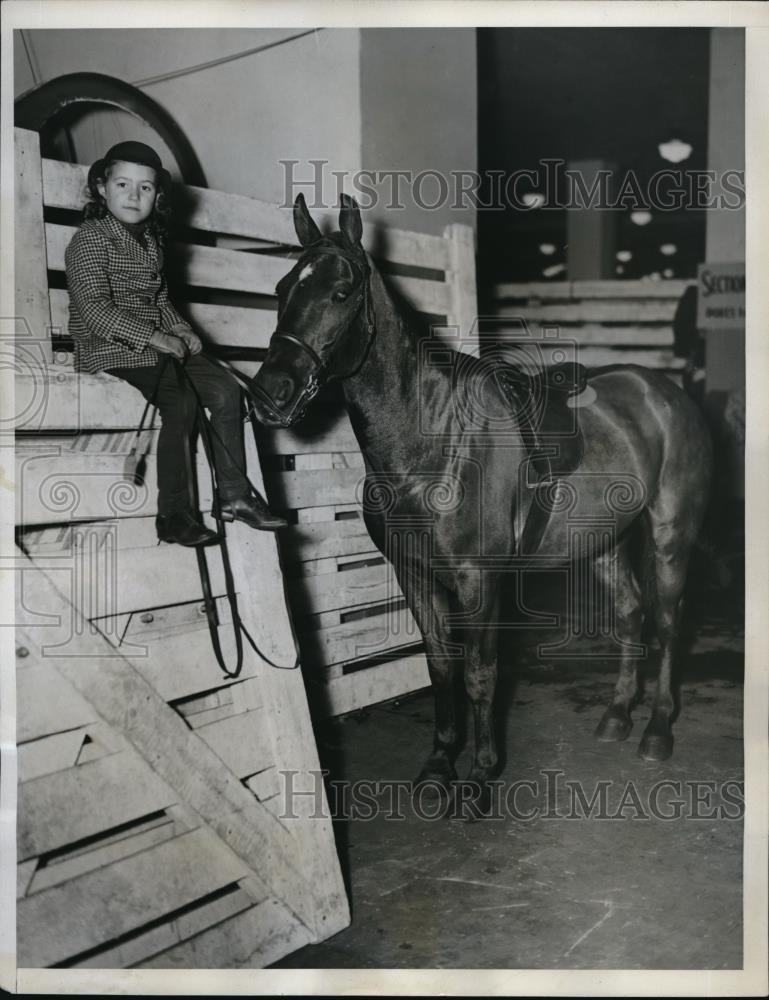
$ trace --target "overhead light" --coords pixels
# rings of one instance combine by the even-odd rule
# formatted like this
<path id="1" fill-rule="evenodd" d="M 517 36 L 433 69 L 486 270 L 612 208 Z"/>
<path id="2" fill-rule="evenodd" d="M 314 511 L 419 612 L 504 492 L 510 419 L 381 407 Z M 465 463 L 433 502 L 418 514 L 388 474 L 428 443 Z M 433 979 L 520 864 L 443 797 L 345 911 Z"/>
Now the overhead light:
<path id="1" fill-rule="evenodd" d="M 665 268 L 662 273 L 664 278 L 673 278 L 675 273 L 672 268 Z"/>
<path id="2" fill-rule="evenodd" d="M 661 280 L 661 275 L 659 271 L 656 271 L 649 273 L 648 278 L 653 281 L 657 281 Z"/>
<path id="3" fill-rule="evenodd" d="M 640 226 L 645 226 L 652 220 L 652 216 L 650 212 L 645 210 L 638 210 L 640 211 L 635 211 L 630 214 L 630 218 L 633 223 Z"/>
<path id="4" fill-rule="evenodd" d="M 555 264 L 543 269 L 542 273 L 546 278 L 554 277 L 559 274 L 565 271 L 565 265 L 562 263 L 558 264 Z"/>
<path id="5" fill-rule="evenodd" d="M 548 243 L 544 243 L 539 245 L 539 250 L 543 255 L 550 256 L 555 252 L 556 248 L 555 244 Z"/>
<path id="6" fill-rule="evenodd" d="M 620 275 L 624 274 L 625 270 L 625 268 L 621 265 L 617 265 L 615 268 L 615 273 Z"/>
<path id="7" fill-rule="evenodd" d="M 616 257 L 619 261 L 626 262 L 630 261 L 633 256 L 632 252 L 627 250 L 621 250 L 616 253 Z"/>
<path id="8" fill-rule="evenodd" d="M 691 155 L 693 147 L 689 144 L 677 138 L 673 138 L 658 145 L 658 150 L 661 157 L 666 160 L 673 163 L 678 163 L 684 161 Z"/>
<path id="9" fill-rule="evenodd" d="M 545 199 L 544 195 L 540 193 L 525 193 L 522 198 L 523 204 L 528 208 L 533 209 L 541 207 L 544 203 Z"/>
<path id="10" fill-rule="evenodd" d="M 659 246 L 660 253 L 666 256 L 670 256 L 674 255 L 677 251 L 677 246 L 672 243 L 667 243 Z"/>

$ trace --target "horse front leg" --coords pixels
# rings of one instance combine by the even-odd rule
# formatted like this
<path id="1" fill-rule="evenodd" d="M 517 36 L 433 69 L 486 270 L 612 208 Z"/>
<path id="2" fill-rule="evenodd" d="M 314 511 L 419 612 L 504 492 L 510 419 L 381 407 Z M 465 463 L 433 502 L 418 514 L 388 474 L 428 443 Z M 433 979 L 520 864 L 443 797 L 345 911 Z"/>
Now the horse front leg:
<path id="1" fill-rule="evenodd" d="M 489 780 L 495 775 L 498 763 L 493 712 L 497 680 L 498 633 L 496 621 L 499 606 L 498 583 L 490 578 L 482 578 L 479 573 L 477 587 L 466 588 L 460 595 L 460 604 L 478 609 L 465 625 L 465 665 L 464 672 L 465 688 L 472 707 L 475 740 L 472 765 L 462 794 L 465 803 L 470 803 L 470 818 L 487 814 L 491 804 L 491 791 Z"/>
<path id="2" fill-rule="evenodd" d="M 399 574 L 401 585 L 415 620 L 422 634 L 434 698 L 435 712 L 433 747 L 414 782 L 414 790 L 424 792 L 433 789 L 439 794 L 449 795 L 457 775 L 453 764 L 458 751 L 456 672 L 459 661 L 457 652 L 452 646 L 452 632 L 447 620 L 450 609 L 448 592 L 436 581 L 429 581 L 427 574 L 412 572 Z"/>

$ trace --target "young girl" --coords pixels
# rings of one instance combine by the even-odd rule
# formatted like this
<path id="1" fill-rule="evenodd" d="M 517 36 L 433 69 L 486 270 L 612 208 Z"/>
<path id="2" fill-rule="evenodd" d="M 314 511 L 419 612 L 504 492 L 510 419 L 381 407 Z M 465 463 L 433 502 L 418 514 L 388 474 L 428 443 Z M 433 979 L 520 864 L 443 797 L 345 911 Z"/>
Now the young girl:
<path id="1" fill-rule="evenodd" d="M 236 380 L 201 354 L 202 342 L 169 300 L 163 265 L 163 248 L 169 214 L 170 177 L 156 152 L 146 144 L 130 141 L 117 144 L 88 170 L 88 188 L 92 201 L 85 206 L 84 221 L 67 248 L 65 262 L 70 301 L 70 331 L 75 343 L 75 370 L 90 373 L 105 371 L 134 385 L 149 401 L 154 397 L 162 420 L 157 449 L 158 497 L 157 533 L 160 540 L 185 545 L 207 544 L 219 537 L 204 525 L 191 503 L 187 470 L 197 415 L 195 393 L 167 356 L 182 363 L 204 406 L 210 410 L 215 460 L 219 486 L 218 506 L 223 520 L 241 520 L 257 529 L 274 530 L 287 523 L 270 512 L 261 496 L 252 494 L 246 479 L 241 392 Z"/>

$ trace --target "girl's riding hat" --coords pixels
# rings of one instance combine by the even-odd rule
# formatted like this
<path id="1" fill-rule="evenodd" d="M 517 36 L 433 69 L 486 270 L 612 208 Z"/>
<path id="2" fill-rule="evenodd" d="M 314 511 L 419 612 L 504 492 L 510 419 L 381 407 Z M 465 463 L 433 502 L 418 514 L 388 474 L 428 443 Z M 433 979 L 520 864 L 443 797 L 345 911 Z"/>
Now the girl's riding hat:
<path id="1" fill-rule="evenodd" d="M 168 180 L 170 176 L 163 166 L 160 158 L 153 148 L 143 143 L 136 141 L 125 141 L 116 144 L 110 148 L 104 157 L 94 163 L 89 170 L 89 179 L 104 176 L 104 171 L 109 163 L 117 161 L 131 162 L 149 167 L 157 172 L 159 182 Z"/>

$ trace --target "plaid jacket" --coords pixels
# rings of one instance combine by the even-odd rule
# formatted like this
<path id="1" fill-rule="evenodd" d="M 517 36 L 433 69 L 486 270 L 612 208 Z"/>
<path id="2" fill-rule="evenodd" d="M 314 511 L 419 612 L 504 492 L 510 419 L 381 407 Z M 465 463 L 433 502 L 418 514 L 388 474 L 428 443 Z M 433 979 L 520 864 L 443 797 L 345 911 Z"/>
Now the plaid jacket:
<path id="1" fill-rule="evenodd" d="M 148 343 L 156 328 L 167 330 L 174 325 L 185 321 L 170 301 L 163 269 L 163 254 L 154 236 L 146 232 L 146 247 L 142 246 L 111 214 L 103 218 L 86 220 L 69 243 L 65 255 L 65 266 L 70 302 L 69 331 L 75 342 L 75 370 L 94 374 L 108 368 L 153 366 L 160 356 Z"/>

